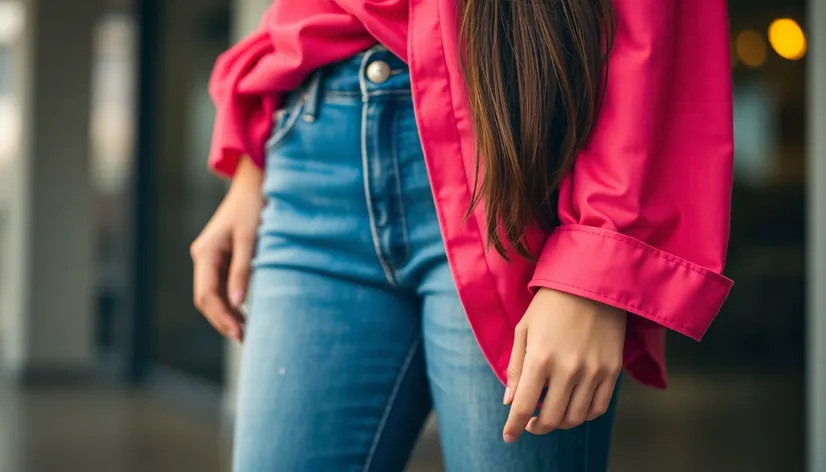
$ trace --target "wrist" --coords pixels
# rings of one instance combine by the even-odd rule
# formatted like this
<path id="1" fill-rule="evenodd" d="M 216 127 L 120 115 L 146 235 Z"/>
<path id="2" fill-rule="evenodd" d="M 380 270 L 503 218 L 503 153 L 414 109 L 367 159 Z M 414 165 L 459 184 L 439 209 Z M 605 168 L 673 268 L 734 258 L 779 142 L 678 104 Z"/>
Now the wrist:
<path id="1" fill-rule="evenodd" d="M 627 319 L 628 313 L 624 310 L 602 302 L 593 299 L 546 287 L 540 287 L 537 291 L 536 296 L 548 299 L 561 297 L 564 299 L 574 300 L 579 306 L 585 305 L 597 308 L 597 312 L 602 315 L 625 320 Z"/>
<path id="2" fill-rule="evenodd" d="M 232 179 L 230 187 L 230 192 L 245 192 L 254 191 L 260 193 L 263 182 L 263 173 L 253 161 L 251 158 L 245 155 L 240 158 L 236 171 Z"/>

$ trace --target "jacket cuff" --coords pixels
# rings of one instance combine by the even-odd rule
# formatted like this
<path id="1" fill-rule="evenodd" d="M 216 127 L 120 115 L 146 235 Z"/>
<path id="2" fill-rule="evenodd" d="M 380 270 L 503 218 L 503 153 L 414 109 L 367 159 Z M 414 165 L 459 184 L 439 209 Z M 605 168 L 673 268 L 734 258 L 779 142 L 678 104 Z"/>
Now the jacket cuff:
<path id="1" fill-rule="evenodd" d="M 699 341 L 719 311 L 733 284 L 731 280 L 718 273 L 619 233 L 598 228 L 579 225 L 565 225 L 556 229 L 549 237 L 540 255 L 534 275 L 528 286 L 533 291 L 543 287 L 569 293 L 622 309 Z"/>
<path id="2" fill-rule="evenodd" d="M 242 107 L 238 103 L 228 102 L 221 104 L 216 104 L 216 115 L 214 123 L 208 161 L 209 170 L 224 178 L 233 178 L 242 156 L 248 155 L 258 168 L 263 169 L 265 157 L 264 152 L 264 144 L 272 128 L 272 115 L 277 103 L 276 96 L 262 97 L 255 98 L 254 106 Z"/>
<path id="3" fill-rule="evenodd" d="M 241 157 L 243 155 L 241 139 L 233 133 L 229 118 L 224 109 L 218 107 L 214 124 L 208 159 L 208 167 L 212 172 L 221 177 L 230 179 L 234 176 Z"/>
<path id="4" fill-rule="evenodd" d="M 215 174 L 220 177 L 227 179 L 233 178 L 236 172 L 242 153 L 229 149 L 223 148 L 219 148 L 210 152 L 210 156 L 208 164 L 210 170 Z"/>

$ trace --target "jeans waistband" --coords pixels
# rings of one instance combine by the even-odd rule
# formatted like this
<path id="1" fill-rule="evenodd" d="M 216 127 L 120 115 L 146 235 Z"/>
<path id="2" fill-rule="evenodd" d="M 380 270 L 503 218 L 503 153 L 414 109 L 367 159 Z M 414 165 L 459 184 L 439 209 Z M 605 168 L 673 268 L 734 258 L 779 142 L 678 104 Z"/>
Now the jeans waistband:
<path id="1" fill-rule="evenodd" d="M 365 102 L 374 97 L 386 95 L 407 95 L 411 94 L 409 71 L 407 65 L 399 58 L 383 46 L 377 45 L 365 51 L 357 54 L 348 59 L 322 68 L 314 72 L 305 82 L 301 95 L 304 103 L 303 120 L 310 122 L 316 118 L 319 102 L 326 96 L 361 98 Z"/>
<path id="2" fill-rule="evenodd" d="M 325 67 L 319 71 L 321 89 L 326 92 L 359 93 L 364 95 L 384 92 L 397 91 L 410 92 L 410 84 L 408 68 L 403 61 L 381 45 L 377 45 L 364 52 L 359 53 L 344 61 Z M 371 80 L 369 72 L 371 67 L 387 68 L 389 75 L 381 81 Z"/>

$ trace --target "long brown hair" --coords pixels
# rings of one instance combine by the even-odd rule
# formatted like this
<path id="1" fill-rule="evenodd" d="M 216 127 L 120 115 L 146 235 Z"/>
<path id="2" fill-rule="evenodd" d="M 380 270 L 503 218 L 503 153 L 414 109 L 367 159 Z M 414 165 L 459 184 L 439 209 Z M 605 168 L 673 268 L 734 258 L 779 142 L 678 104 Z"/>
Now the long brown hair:
<path id="1" fill-rule="evenodd" d="M 479 158 L 470 212 L 483 200 L 485 205 L 488 243 L 506 258 L 506 245 L 515 248 L 524 257 L 534 257 L 524 238 L 525 229 L 532 224 L 548 230 L 557 224 L 555 202 L 559 184 L 573 166 L 577 152 L 585 145 L 596 121 L 606 78 L 607 57 L 613 40 L 613 19 L 610 0 L 464 0 L 462 23 L 462 40 L 466 49 L 463 64 L 476 134 Z M 479 160 L 483 166 L 480 184 Z"/>

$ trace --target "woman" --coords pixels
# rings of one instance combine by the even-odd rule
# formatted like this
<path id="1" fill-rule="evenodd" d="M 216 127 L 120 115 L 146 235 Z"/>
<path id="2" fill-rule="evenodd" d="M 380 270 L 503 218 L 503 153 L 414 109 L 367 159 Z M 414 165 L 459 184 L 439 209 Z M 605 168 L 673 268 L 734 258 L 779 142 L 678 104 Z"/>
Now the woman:
<path id="1" fill-rule="evenodd" d="M 447 471 L 605 471 L 620 369 L 646 385 L 664 388 L 664 328 L 699 339 L 717 313 L 732 283 L 721 275 L 727 240 L 732 154 L 730 70 L 726 6 L 724 0 L 463 0 L 276 0 L 257 31 L 219 58 L 210 87 L 218 110 L 210 163 L 215 172 L 233 179 L 227 196 L 193 246 L 195 303 L 217 330 L 245 345 L 233 460 L 235 471 L 401 471 L 432 404 L 436 409 Z M 244 319 L 240 306 L 249 294 L 250 311 Z"/>

